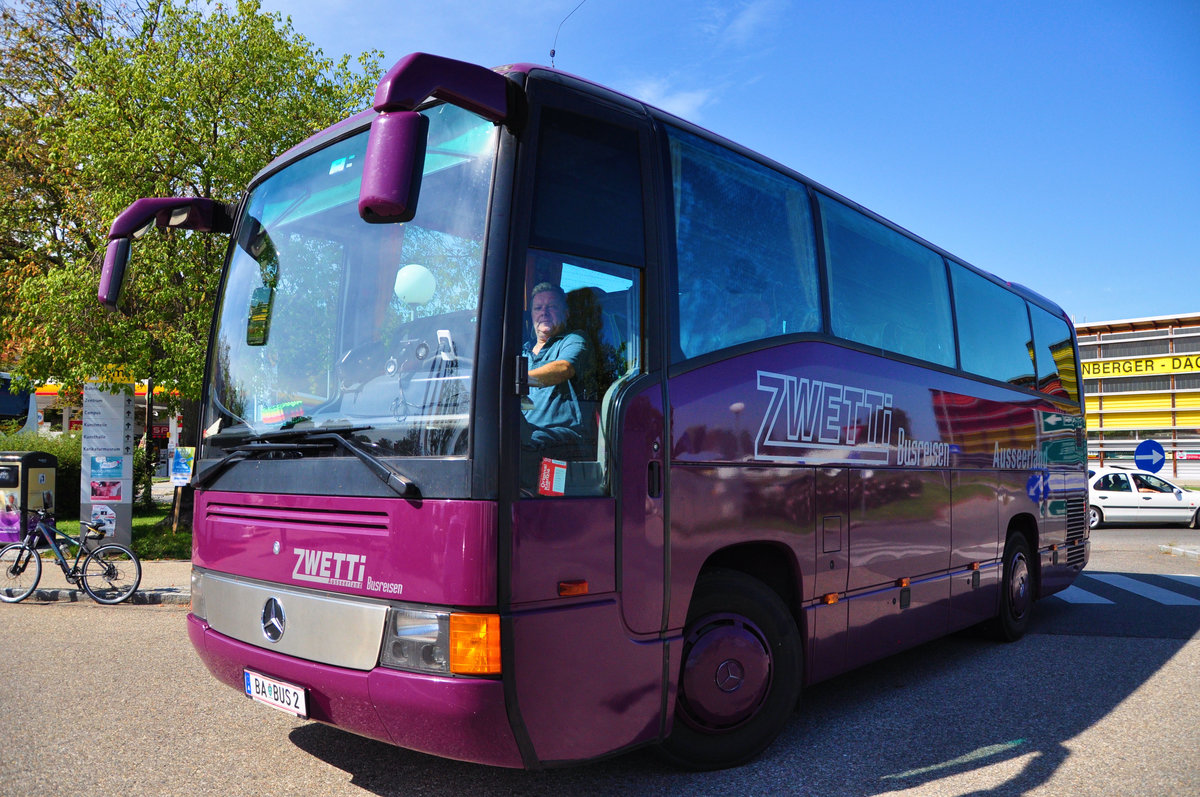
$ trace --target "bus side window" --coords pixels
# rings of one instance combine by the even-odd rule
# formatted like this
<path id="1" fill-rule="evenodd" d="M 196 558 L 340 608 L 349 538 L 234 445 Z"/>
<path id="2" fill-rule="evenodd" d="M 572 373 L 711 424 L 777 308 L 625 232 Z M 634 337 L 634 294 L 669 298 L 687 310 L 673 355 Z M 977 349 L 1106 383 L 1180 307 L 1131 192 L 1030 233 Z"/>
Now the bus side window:
<path id="1" fill-rule="evenodd" d="M 644 266 L 645 251 L 641 169 L 637 130 L 551 107 L 542 108 L 539 134 L 531 245 L 540 248 L 599 258 L 607 261 Z"/>
<path id="2" fill-rule="evenodd" d="M 1019 296 L 979 274 L 953 262 L 951 267 L 962 368 L 967 371 L 1021 387 L 1033 388 L 1035 380 L 1034 366 L 1030 348 L 1031 332 L 1023 301 Z"/>
<path id="3" fill-rule="evenodd" d="M 820 322 L 817 273 L 810 204 L 803 184 L 731 151 L 678 130 L 669 130 L 674 199 L 678 289 L 677 332 L 673 360 L 678 361 L 749 341 L 791 333 L 819 331 Z"/>
<path id="4" fill-rule="evenodd" d="M 536 253 L 532 280 L 536 284 L 549 281 L 552 274 L 566 296 L 565 334 L 577 335 L 585 341 L 587 368 L 570 379 L 570 392 L 582 422 L 585 439 L 571 446 L 537 446 L 534 436 L 522 444 L 522 481 L 528 495 L 605 495 L 610 484 L 608 455 L 614 399 L 623 381 L 641 372 L 640 351 L 640 270 L 621 265 L 561 254 L 530 250 Z M 559 474 L 559 483 L 552 488 L 544 487 L 541 476 L 549 467 Z M 531 402 L 538 398 L 531 390 Z"/>
<path id="5" fill-rule="evenodd" d="M 1038 389 L 1045 393 L 1074 401 L 1080 400 L 1074 362 L 1074 345 L 1071 333 L 1066 321 L 1037 306 L 1029 305 L 1033 325 L 1038 377 Z"/>
<path id="6" fill-rule="evenodd" d="M 822 195 L 820 204 L 827 263 L 832 334 L 868 346 L 951 367 L 957 365 L 945 264 L 939 255 L 919 243 L 841 203 Z"/>

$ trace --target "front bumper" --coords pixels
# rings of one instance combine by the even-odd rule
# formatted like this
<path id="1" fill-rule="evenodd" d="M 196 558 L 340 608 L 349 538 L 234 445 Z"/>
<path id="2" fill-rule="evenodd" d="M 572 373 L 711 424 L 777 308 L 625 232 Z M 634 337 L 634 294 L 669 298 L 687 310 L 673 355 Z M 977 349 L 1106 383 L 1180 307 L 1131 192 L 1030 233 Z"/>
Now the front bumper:
<path id="1" fill-rule="evenodd" d="M 522 768 L 522 758 L 507 717 L 503 685 L 500 680 L 430 676 L 381 668 L 363 672 L 287 657 L 224 636 L 190 613 L 188 617 L 189 638 L 207 667 L 217 679 L 242 692 L 246 668 L 308 689 L 309 718 L 367 737 L 437 756 L 504 767 Z"/>

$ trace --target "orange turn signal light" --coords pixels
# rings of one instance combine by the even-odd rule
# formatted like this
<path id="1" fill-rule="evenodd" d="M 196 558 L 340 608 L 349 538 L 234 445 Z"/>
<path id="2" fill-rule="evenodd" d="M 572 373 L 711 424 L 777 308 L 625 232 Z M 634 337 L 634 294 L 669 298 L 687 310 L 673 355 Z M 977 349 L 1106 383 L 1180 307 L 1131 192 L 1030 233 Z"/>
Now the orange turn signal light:
<path id="1" fill-rule="evenodd" d="M 826 605 L 832 605 L 837 603 L 839 599 L 837 593 L 831 593 L 824 595 L 821 599 L 822 603 Z"/>
<path id="2" fill-rule="evenodd" d="M 500 641 L 500 618 L 497 614 L 452 613 L 449 621 L 450 671 L 458 674 L 481 675 L 499 674 L 501 670 Z"/>
<path id="3" fill-rule="evenodd" d="M 972 562 L 967 568 L 972 571 L 976 571 L 980 570 L 980 563 L 976 562 Z"/>
<path id="4" fill-rule="evenodd" d="M 559 581 L 557 587 L 558 595 L 563 597 L 589 594 L 589 585 L 587 579 L 576 579 L 578 580 Z"/>
<path id="5" fill-rule="evenodd" d="M 906 588 L 910 586 L 910 579 L 906 577 L 897 580 L 896 585 L 902 588 Z"/>

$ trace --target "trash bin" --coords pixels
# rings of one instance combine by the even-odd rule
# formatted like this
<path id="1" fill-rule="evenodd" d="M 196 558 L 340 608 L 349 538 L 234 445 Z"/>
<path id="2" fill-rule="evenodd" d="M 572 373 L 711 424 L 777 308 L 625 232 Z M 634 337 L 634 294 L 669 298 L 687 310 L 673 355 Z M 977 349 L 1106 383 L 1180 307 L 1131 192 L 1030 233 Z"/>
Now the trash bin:
<path id="1" fill-rule="evenodd" d="M 57 457 L 43 452 L 0 452 L 0 545 L 21 541 L 22 533 L 22 510 L 45 509 L 49 515 L 53 513 Z M 35 522 L 31 516 L 26 516 L 27 522 Z"/>

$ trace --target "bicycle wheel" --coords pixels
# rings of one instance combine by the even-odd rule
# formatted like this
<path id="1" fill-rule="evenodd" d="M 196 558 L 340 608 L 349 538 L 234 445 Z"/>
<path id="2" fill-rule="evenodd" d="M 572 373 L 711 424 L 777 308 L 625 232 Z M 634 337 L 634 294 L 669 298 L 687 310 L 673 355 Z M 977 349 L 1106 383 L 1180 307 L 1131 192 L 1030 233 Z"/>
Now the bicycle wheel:
<path id="1" fill-rule="evenodd" d="M 0 601 L 15 603 L 23 600 L 35 590 L 39 582 L 42 570 L 41 560 L 35 551 L 30 550 L 19 544 L 11 544 L 0 550 Z"/>
<path id="2" fill-rule="evenodd" d="M 117 604 L 129 598 L 136 590 L 140 582 L 141 570 L 140 564 L 135 554 L 129 549 L 117 544 L 108 544 L 98 548 L 88 555 L 82 568 L 81 581 L 86 592 L 97 602 L 103 604 Z"/>

